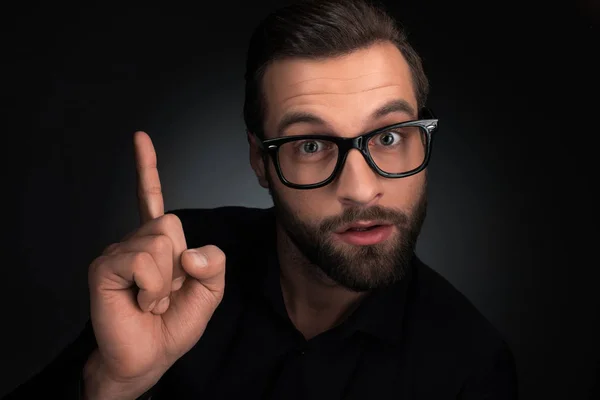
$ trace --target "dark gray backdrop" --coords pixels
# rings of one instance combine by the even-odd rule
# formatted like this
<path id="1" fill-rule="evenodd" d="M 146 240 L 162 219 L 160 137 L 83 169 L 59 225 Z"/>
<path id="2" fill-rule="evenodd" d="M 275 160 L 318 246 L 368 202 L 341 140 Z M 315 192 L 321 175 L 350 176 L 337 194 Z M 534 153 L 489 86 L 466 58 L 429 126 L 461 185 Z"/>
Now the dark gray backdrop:
<path id="1" fill-rule="evenodd" d="M 249 166 L 242 118 L 243 66 L 248 37 L 256 22 L 279 1 L 213 3 L 209 9 L 198 5 L 123 9 L 41 6 L 7 12 L 4 29 L 7 100 L 3 151 L 6 179 L 4 197 L 15 204 L 5 206 L 7 238 L 3 268 L 0 396 L 47 364 L 79 332 L 88 314 L 86 268 L 104 247 L 135 227 L 137 218 L 131 136 L 136 129 L 148 130 L 156 146 L 167 209 L 235 205 L 266 207 L 272 205 L 266 192 L 259 187 Z M 597 8 L 586 2 L 538 6 L 514 1 L 500 4 L 420 1 L 387 2 L 406 26 L 414 44 L 423 56 L 432 87 L 430 104 L 441 120 L 430 169 L 430 209 L 418 250 L 421 257 L 467 295 L 507 338 L 516 355 L 523 399 L 586 399 L 597 377 L 598 302 L 595 275 L 598 261 L 586 257 L 593 249 L 592 200 L 593 179 L 585 177 L 595 160 L 584 157 L 594 148 L 589 138 L 599 132 L 593 123 L 594 87 L 593 48 L 597 53 Z"/>

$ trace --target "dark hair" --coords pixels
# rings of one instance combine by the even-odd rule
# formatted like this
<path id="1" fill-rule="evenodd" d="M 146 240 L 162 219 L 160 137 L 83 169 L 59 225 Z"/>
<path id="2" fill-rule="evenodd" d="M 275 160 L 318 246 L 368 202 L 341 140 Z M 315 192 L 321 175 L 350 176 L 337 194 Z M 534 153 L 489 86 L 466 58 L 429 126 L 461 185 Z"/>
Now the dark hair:
<path id="1" fill-rule="evenodd" d="M 408 42 L 405 34 L 389 14 L 380 7 L 365 0 L 305 0 L 283 7 L 267 16 L 257 27 L 251 37 L 246 59 L 244 118 L 248 130 L 260 137 L 264 137 L 263 124 L 266 107 L 262 84 L 265 70 L 273 61 L 290 58 L 320 59 L 344 55 L 379 42 L 388 41 L 394 43 L 404 56 L 411 70 L 419 109 L 425 105 L 429 89 L 429 85 L 419 56 Z"/>

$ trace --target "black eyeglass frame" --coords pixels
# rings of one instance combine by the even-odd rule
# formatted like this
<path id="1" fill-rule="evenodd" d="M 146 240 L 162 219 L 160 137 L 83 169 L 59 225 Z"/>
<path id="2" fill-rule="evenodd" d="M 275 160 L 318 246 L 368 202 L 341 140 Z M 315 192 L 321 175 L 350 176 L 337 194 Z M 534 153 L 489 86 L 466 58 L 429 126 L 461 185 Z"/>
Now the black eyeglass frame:
<path id="1" fill-rule="evenodd" d="M 438 120 L 429 109 L 423 108 L 420 113 L 418 119 L 395 124 L 380 128 L 352 138 L 324 135 L 302 135 L 281 137 L 263 140 L 255 136 L 257 144 L 261 150 L 269 155 L 274 163 L 276 172 L 281 182 L 288 187 L 301 190 L 314 189 L 325 186 L 332 182 L 343 168 L 349 151 L 353 149 L 359 150 L 369 166 L 381 176 L 395 179 L 407 177 L 418 173 L 427 168 L 431 155 L 433 134 L 438 128 Z M 315 184 L 296 184 L 289 181 L 285 178 L 281 170 L 278 154 L 280 146 L 286 143 L 300 140 L 321 140 L 335 143 L 338 147 L 338 157 L 335 168 L 328 178 Z M 417 168 L 401 173 L 389 173 L 380 169 L 373 160 L 368 150 L 369 140 L 375 135 L 406 126 L 423 128 L 425 135 L 425 157 L 422 163 Z"/>

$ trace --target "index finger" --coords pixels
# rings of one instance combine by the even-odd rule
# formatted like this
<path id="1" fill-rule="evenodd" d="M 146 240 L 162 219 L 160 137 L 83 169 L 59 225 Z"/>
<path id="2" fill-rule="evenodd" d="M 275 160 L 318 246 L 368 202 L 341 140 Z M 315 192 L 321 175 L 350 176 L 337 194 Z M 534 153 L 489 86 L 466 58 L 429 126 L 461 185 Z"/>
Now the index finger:
<path id="1" fill-rule="evenodd" d="M 164 204 L 161 185 L 157 167 L 157 158 L 155 150 L 151 140 L 147 133 L 139 131 L 134 133 L 134 140 L 135 156 L 137 175 L 137 189 L 140 218 L 142 224 L 164 215 Z"/>

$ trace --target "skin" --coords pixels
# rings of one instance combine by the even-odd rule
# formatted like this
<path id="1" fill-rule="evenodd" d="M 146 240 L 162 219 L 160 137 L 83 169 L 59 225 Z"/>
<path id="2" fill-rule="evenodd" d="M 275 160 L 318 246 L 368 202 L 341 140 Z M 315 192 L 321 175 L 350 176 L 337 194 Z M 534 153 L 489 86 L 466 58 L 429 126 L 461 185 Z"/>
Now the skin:
<path id="1" fill-rule="evenodd" d="M 165 214 L 155 150 L 149 136 L 142 131 L 134 135 L 135 154 L 138 182 L 138 200 L 141 225 L 120 242 L 108 246 L 102 254 L 91 263 L 88 275 L 91 319 L 98 347 L 87 360 L 83 373 L 84 386 L 83 395 L 84 399 L 126 399 L 137 398 L 157 382 L 170 366 L 199 340 L 224 294 L 225 255 L 218 247 L 209 245 L 194 249 L 188 249 L 181 221 L 174 214 Z"/>
<path id="2" fill-rule="evenodd" d="M 155 150 L 147 133 L 139 132 L 134 135 L 141 226 L 121 241 L 109 246 L 89 267 L 90 306 L 92 323 L 98 346 L 87 361 L 83 373 L 85 399 L 135 399 L 156 383 L 169 367 L 199 340 L 223 295 L 225 286 L 225 254 L 213 245 L 188 250 L 181 222 L 175 215 L 165 214 Z M 371 289 L 384 286 L 402 278 L 403 261 L 411 250 L 424 216 L 426 178 L 424 173 L 401 179 L 385 179 L 372 171 L 358 152 L 352 150 L 340 175 L 330 186 L 308 191 L 298 191 L 283 186 L 274 176 L 273 164 L 265 164 L 254 142 L 251 147 L 251 162 L 261 185 L 270 190 L 276 206 L 278 242 L 277 246 L 281 267 L 281 285 L 290 318 L 308 339 L 342 322 Z M 268 68 L 265 79 L 267 103 L 266 127 L 267 137 L 273 137 L 278 122 L 291 110 L 312 112 L 323 120 L 324 124 L 304 123 L 291 126 L 284 134 L 302 134 L 318 128 L 333 135 L 352 136 L 391 124 L 416 118 L 415 113 L 394 111 L 373 119 L 372 112 L 388 101 L 402 99 L 416 111 L 416 103 L 408 66 L 399 52 L 390 44 L 378 44 L 342 57 L 317 61 L 295 59 L 278 61 Z M 332 230 L 347 222 L 377 216 L 394 222 L 394 230 L 388 239 L 372 251 L 336 240 Z M 327 257 L 315 261 L 310 248 L 324 244 L 328 244 Z"/>
<path id="3" fill-rule="evenodd" d="M 285 187 L 278 178 L 270 158 L 265 162 L 254 140 L 251 134 L 250 161 L 261 186 L 269 189 L 274 201 L 277 218 L 278 251 L 281 270 L 281 285 L 288 313 L 298 329 L 308 339 L 342 322 L 371 290 L 388 285 L 402 278 L 404 269 L 425 216 L 426 200 L 426 176 L 424 172 L 401 179 L 390 179 L 382 177 L 369 167 L 362 155 L 356 150 L 351 151 L 340 174 L 331 184 L 318 189 L 300 190 Z M 340 57 L 315 60 L 293 58 L 276 61 L 267 68 L 263 83 L 266 100 L 265 138 L 316 133 L 352 137 L 392 124 L 417 119 L 417 103 L 409 66 L 400 52 L 393 44 L 388 42 L 375 44 Z M 342 224 L 371 218 L 378 215 L 395 225 L 391 236 L 371 250 L 343 242 L 332 232 Z M 302 122 L 291 125 L 283 132 L 277 132 L 278 123 L 290 112 L 307 112 L 319 117 L 323 122 Z M 404 100 L 413 111 L 394 111 L 373 118 L 373 111 L 393 100 Z M 327 251 L 332 257 L 319 258 L 317 248 L 324 243 L 328 244 Z"/>

